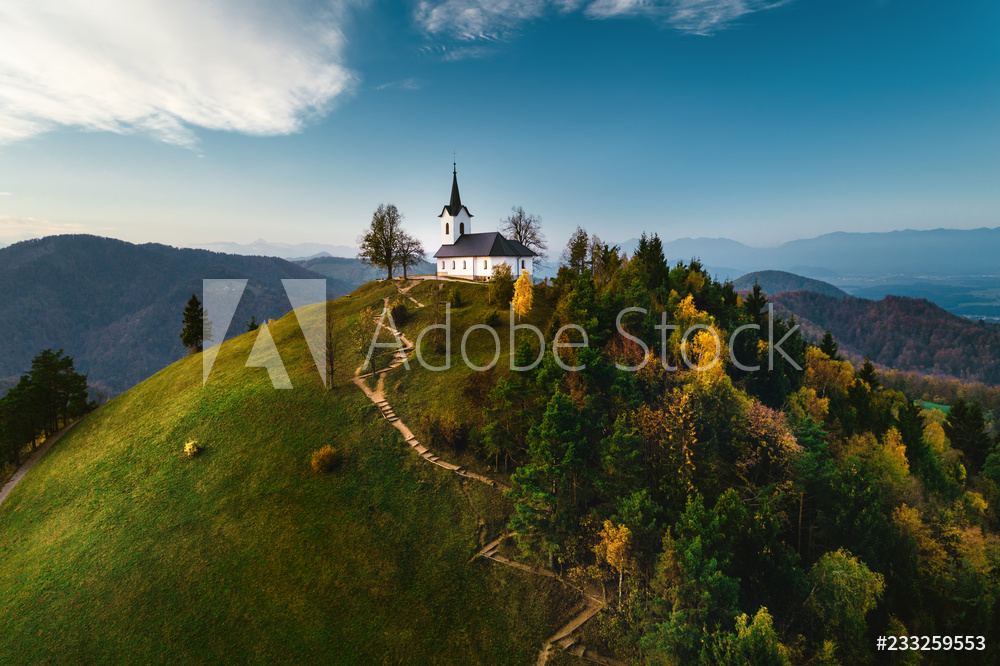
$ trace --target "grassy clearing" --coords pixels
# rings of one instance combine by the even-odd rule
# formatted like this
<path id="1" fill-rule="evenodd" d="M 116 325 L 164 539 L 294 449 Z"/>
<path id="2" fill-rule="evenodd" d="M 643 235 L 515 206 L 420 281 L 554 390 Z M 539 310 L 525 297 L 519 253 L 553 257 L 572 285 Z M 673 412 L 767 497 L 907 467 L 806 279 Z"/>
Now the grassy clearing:
<path id="1" fill-rule="evenodd" d="M 951 406 L 947 405 L 939 404 L 926 401 L 919 401 L 924 409 L 935 409 L 943 412 L 946 414 L 950 413 Z"/>
<path id="2" fill-rule="evenodd" d="M 273 663 L 531 663 L 542 640 L 558 626 L 576 599 L 554 582 L 471 558 L 476 549 L 476 519 L 454 476 L 415 458 L 357 388 L 341 380 L 326 392 L 293 316 L 288 315 L 269 327 L 295 389 L 273 391 L 265 368 L 243 368 L 254 339 L 248 334 L 224 344 L 206 387 L 201 387 L 201 355 L 185 358 L 99 409 L 60 441 L 0 507 L 0 663 L 240 662 Z M 336 329 L 345 335 L 353 316 L 396 291 L 391 285 L 372 284 L 331 306 Z M 503 526 L 504 501 L 487 488 L 472 487 L 474 500 L 492 530 Z M 408 389 L 416 404 L 434 404 L 441 379 L 422 370 L 411 374 Z M 343 452 L 339 466 L 327 476 L 311 471 L 311 455 L 324 444 Z M 360 362 L 360 353 L 348 350 L 338 356 L 337 377 L 345 381 Z M 184 443 L 193 439 L 204 448 L 196 458 L 183 455 Z"/>

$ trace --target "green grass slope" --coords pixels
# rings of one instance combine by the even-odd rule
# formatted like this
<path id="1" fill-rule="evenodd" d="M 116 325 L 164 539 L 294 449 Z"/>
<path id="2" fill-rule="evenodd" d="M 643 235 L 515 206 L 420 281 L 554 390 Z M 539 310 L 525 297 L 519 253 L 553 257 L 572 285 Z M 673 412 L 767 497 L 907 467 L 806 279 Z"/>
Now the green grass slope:
<path id="1" fill-rule="evenodd" d="M 575 599 L 555 583 L 476 558 L 476 517 L 456 477 L 415 457 L 357 387 L 345 380 L 357 363 L 357 352 L 343 353 L 334 390 L 325 391 L 293 314 L 270 327 L 294 389 L 273 390 L 265 369 L 243 367 L 255 339 L 247 334 L 224 344 L 206 387 L 201 386 L 201 355 L 184 358 L 98 410 L 65 436 L 0 506 L 0 663 L 533 663 L 541 640 L 559 626 Z M 330 305 L 335 323 L 344 334 L 360 311 L 396 291 L 391 285 L 369 285 Z M 327 443 L 343 451 L 342 465 L 330 475 L 314 474 L 309 463 L 312 452 Z M 442 377 L 416 370 L 407 379 L 429 395 Z M 189 438 L 205 447 L 199 458 L 187 459 L 181 450 Z M 485 486 L 472 494 L 479 502 L 496 501 Z"/>

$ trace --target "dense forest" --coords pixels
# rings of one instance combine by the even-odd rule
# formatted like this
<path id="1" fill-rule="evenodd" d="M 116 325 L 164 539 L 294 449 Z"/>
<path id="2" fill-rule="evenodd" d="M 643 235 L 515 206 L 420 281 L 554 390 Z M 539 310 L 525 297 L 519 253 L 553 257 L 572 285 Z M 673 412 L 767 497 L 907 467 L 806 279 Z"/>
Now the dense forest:
<path id="1" fill-rule="evenodd" d="M 883 387 L 871 362 L 857 368 L 843 358 L 833 336 L 813 345 L 793 329 L 794 320 L 767 321 L 767 298 L 758 287 L 743 299 L 730 284 L 715 283 L 697 262 L 668 266 L 658 237 L 643 237 L 635 256 L 625 261 L 615 247 L 583 241 L 552 284 L 536 286 L 541 300 L 555 303 L 547 340 L 564 324 L 579 323 L 590 336 L 586 347 L 560 349 L 564 364 L 584 367 L 569 373 L 548 353 L 532 370 L 474 373 L 465 381 L 472 416 L 443 415 L 450 445 L 466 447 L 497 468 L 511 471 L 514 514 L 509 524 L 520 558 L 555 568 L 570 580 L 601 580 L 609 606 L 599 617 L 599 640 L 608 653 L 647 663 L 707 664 L 868 663 L 876 659 L 878 635 L 983 636 L 985 651 L 934 653 L 935 663 L 995 663 L 998 657 L 997 601 L 1000 542 L 996 536 L 1000 455 L 979 404 L 962 401 L 949 414 L 927 412 L 903 393 Z M 518 344 L 515 363 L 528 368 L 539 353 L 529 335 Z M 790 359 L 777 355 L 770 366 L 769 328 Z M 617 333 L 616 323 L 645 346 Z"/>
<path id="2" fill-rule="evenodd" d="M 856 298 L 838 298 L 805 291 L 780 293 L 773 297 L 776 309 L 785 313 L 794 313 L 806 330 L 814 333 L 829 329 L 846 350 L 870 358 L 874 363 L 900 370 L 917 372 L 991 384 L 1000 384 L 1000 325 L 979 321 L 971 321 L 948 312 L 923 299 L 889 296 L 877 302 Z"/>
<path id="3" fill-rule="evenodd" d="M 227 255 L 201 250 L 180 249 L 157 244 L 137 245 L 117 240 L 86 235 L 68 235 L 21 242 L 0 250 L 0 344 L 0 378 L 16 377 L 39 349 L 62 347 L 75 358 L 78 368 L 89 376 L 90 383 L 108 394 L 119 394 L 185 355 L 179 336 L 181 311 L 192 293 L 201 294 L 204 278 L 251 278 L 229 334 L 244 332 L 242 323 L 254 317 L 259 321 L 280 317 L 291 309 L 280 280 L 284 278 L 318 278 L 322 276 L 280 259 Z"/>

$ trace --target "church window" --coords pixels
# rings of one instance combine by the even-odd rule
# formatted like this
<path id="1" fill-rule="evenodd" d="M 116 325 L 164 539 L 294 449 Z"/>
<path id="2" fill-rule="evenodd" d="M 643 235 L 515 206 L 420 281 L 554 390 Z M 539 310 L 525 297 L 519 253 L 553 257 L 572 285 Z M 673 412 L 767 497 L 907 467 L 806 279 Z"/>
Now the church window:
<path id="1" fill-rule="evenodd" d="M 455 269 L 455 261 L 452 261 L 452 269 Z"/>
<path id="2" fill-rule="evenodd" d="M 488 261 L 484 259 L 483 263 L 483 267 L 485 270 L 488 266 Z"/>
<path id="3" fill-rule="evenodd" d="M 459 234 L 461 235 L 465 233 L 464 227 L 464 223 L 460 223 L 460 225 Z"/>
<path id="4" fill-rule="evenodd" d="M 463 270 L 467 268 L 467 262 L 465 261 L 463 261 Z"/>
<path id="5" fill-rule="evenodd" d="M 521 262 L 521 268 L 524 269 L 525 269 L 525 262 L 523 259 Z"/>
<path id="6" fill-rule="evenodd" d="M 448 223 L 446 223 L 446 229 L 445 231 L 446 235 L 450 233 L 450 224 Z"/>

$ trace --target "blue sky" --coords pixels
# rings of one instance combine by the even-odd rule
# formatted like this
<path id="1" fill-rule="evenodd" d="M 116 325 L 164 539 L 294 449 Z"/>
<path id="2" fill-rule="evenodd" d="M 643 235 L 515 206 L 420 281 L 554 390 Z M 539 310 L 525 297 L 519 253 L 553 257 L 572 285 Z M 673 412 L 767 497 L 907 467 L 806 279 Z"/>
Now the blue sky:
<path id="1" fill-rule="evenodd" d="M 192 245 L 206 242 L 267 240 L 351 245 L 380 202 L 394 202 L 431 251 L 437 248 L 437 216 L 449 194 L 452 151 L 456 151 L 462 192 L 478 231 L 494 230 L 513 204 L 540 215 L 553 247 L 561 246 L 577 224 L 613 242 L 654 230 L 664 237 L 727 237 L 757 246 L 836 231 L 878 231 L 911 228 L 1000 226 L 1000 5 L 994 1 L 870 0 L 428 0 L 421 2 L 236 2 L 69 0 L 55 4 L 10 0 L 0 7 L 0 244 L 52 233 L 96 233 L 132 241 Z"/>

